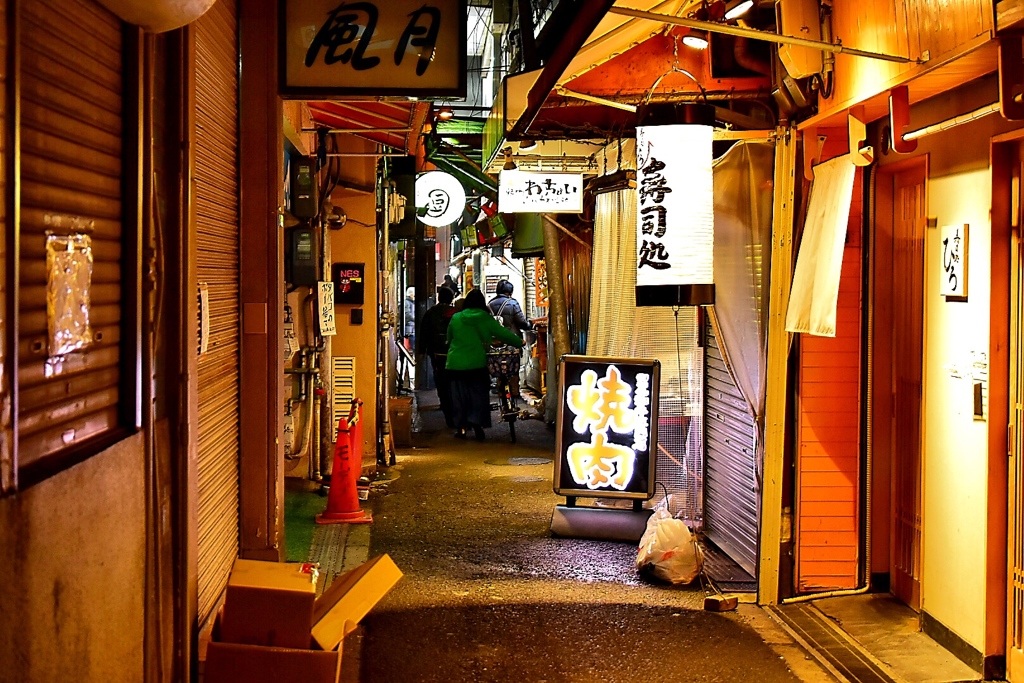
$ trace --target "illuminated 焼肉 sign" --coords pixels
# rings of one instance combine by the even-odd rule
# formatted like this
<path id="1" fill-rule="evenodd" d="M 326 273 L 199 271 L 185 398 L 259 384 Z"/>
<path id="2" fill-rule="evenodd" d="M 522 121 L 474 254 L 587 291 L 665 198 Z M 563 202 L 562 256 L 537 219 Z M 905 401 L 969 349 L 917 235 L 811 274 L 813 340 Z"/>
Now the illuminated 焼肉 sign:
<path id="1" fill-rule="evenodd" d="M 658 360 L 638 359 L 619 359 L 568 355 L 562 358 L 560 380 L 554 489 L 558 495 L 649 499 L 654 492 L 660 364 Z"/>
<path id="2" fill-rule="evenodd" d="M 296 97 L 328 97 L 346 95 L 373 95 L 466 97 L 466 2 L 462 0 L 369 0 L 354 2 L 331 0 L 282 0 L 281 55 L 282 95 Z"/>
<path id="3" fill-rule="evenodd" d="M 499 213 L 582 213 L 583 174 L 524 171 L 514 169 L 501 170 L 499 177 Z"/>
<path id="4" fill-rule="evenodd" d="M 659 305 L 713 304 L 714 209 L 712 155 L 714 111 L 704 105 L 653 106 L 641 118 L 636 130 L 637 178 L 637 273 L 636 298 L 638 306 Z"/>

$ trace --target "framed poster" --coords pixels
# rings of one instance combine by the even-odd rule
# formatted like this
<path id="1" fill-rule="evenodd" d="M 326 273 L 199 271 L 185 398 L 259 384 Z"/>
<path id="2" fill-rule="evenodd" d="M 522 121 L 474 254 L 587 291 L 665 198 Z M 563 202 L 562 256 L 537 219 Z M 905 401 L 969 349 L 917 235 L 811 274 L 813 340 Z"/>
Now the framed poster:
<path id="1" fill-rule="evenodd" d="M 561 357 L 558 417 L 556 423 L 556 457 L 554 473 L 554 490 L 557 495 L 570 496 L 647 499 L 654 495 L 657 439 L 657 420 L 660 373 L 660 361 L 652 359 L 610 358 L 569 355 Z"/>
<path id="2" fill-rule="evenodd" d="M 466 0 L 366 0 L 340 3 L 336 0 L 280 0 L 280 53 L 281 95 L 293 98 L 328 98 L 354 95 L 465 98 L 467 73 Z"/>
<path id="3" fill-rule="evenodd" d="M 334 305 L 350 304 L 362 305 L 364 301 L 365 263 L 351 263 L 339 262 L 332 265 L 332 279 L 335 287 L 334 298 Z"/>

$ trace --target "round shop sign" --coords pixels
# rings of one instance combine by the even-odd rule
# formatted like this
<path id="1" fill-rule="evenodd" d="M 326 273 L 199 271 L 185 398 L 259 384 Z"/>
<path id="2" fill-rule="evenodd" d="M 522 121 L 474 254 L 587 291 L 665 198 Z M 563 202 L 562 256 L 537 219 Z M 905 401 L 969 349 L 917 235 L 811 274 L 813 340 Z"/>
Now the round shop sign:
<path id="1" fill-rule="evenodd" d="M 434 227 L 440 227 L 452 224 L 461 217 L 466 205 L 466 194 L 462 186 L 455 177 L 447 173 L 435 170 L 422 173 L 417 176 L 415 183 L 415 201 L 417 218 L 424 224 Z"/>

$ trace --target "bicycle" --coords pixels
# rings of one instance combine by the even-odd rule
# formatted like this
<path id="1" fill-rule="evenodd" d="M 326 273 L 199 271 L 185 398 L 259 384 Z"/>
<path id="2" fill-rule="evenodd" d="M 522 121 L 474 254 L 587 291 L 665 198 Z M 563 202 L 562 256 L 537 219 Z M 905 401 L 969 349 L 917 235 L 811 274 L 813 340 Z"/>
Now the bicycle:
<path id="1" fill-rule="evenodd" d="M 510 379 L 513 372 L 518 372 L 518 348 L 511 352 L 503 349 L 488 351 L 488 369 L 497 386 L 498 403 L 496 407 L 499 411 L 500 419 L 509 424 L 511 442 L 516 444 L 515 423 L 519 416 L 519 411 L 517 405 L 517 398 L 512 392 Z"/>

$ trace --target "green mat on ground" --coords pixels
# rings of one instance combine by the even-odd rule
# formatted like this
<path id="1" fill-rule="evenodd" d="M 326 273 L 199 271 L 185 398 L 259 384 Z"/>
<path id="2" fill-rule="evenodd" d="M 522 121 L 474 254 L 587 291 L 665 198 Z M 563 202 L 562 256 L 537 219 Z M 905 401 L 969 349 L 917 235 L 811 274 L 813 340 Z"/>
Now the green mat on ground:
<path id="1" fill-rule="evenodd" d="M 285 495 L 285 539 L 286 561 L 293 562 L 304 562 L 308 559 L 310 547 L 316 525 L 315 516 L 325 510 L 327 501 L 325 497 L 321 496 L 317 492 L 286 490 Z"/>

